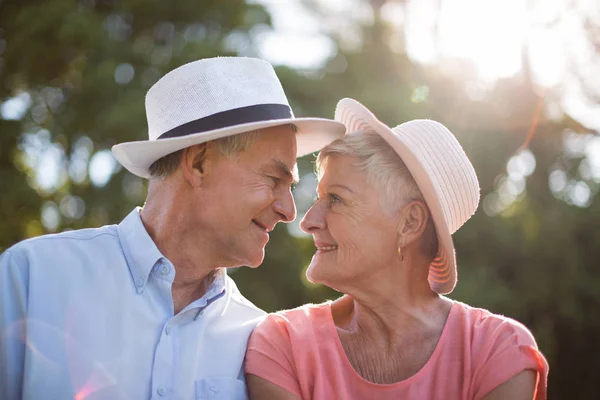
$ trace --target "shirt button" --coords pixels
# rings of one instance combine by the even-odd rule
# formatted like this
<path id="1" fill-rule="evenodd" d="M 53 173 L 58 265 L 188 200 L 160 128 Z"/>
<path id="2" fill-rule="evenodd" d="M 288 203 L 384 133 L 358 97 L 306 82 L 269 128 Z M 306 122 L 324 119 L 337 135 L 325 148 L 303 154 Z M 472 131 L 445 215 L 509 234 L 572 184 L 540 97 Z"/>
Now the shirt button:
<path id="1" fill-rule="evenodd" d="M 218 392 L 218 388 L 215 386 L 211 386 L 210 389 L 210 391 L 214 392 L 214 393 Z"/>
<path id="2" fill-rule="evenodd" d="M 161 396 L 164 396 L 166 392 L 165 388 L 164 387 L 160 387 L 157 389 L 157 393 Z"/>
<path id="3" fill-rule="evenodd" d="M 161 267 L 161 273 L 162 275 L 166 275 L 168 274 L 170 270 L 168 266 L 167 267 L 166 265 Z"/>
<path id="4" fill-rule="evenodd" d="M 165 331 L 166 335 L 170 335 L 171 331 L 171 327 L 167 326 L 165 329 Z"/>

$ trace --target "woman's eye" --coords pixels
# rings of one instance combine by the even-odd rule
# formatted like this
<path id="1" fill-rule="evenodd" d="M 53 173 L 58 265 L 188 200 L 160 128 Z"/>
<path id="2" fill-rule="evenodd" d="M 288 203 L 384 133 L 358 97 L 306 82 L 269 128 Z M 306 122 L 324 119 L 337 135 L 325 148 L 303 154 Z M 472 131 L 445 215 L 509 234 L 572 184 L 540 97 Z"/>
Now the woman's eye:
<path id="1" fill-rule="evenodd" d="M 331 193 L 329 193 L 325 198 L 329 204 L 341 203 L 342 201 L 342 199 L 336 195 Z M 323 199 L 317 194 L 313 199 L 314 202 L 317 202 Z"/>
<path id="2" fill-rule="evenodd" d="M 329 193 L 331 194 L 328 194 L 328 198 L 331 204 L 336 203 L 342 202 L 341 201 L 341 200 L 337 195 L 333 194 Z"/>

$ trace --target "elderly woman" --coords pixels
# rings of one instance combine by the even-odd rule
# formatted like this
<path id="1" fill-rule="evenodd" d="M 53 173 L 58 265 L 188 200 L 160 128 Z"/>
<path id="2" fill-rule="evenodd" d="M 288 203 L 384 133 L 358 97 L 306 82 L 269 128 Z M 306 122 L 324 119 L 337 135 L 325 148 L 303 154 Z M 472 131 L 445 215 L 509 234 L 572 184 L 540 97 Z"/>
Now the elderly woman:
<path id="1" fill-rule="evenodd" d="M 479 199 L 479 186 L 473 167 L 454 136 L 442 124 L 428 120 L 414 120 L 390 130 L 360 103 L 343 98 L 336 109 L 336 118 L 346 125 L 349 133 L 321 151 L 317 163 L 319 170 L 318 199 L 301 222 L 302 229 L 312 235 L 317 250 L 307 271 L 308 280 L 327 285 L 345 294 L 338 300 L 317 305 L 308 305 L 270 315 L 255 330 L 250 340 L 246 357 L 246 371 L 250 397 L 254 399 L 541 399 L 545 398 L 548 367 L 529 330 L 516 321 L 445 297 L 455 286 L 457 278 L 455 253 L 451 236 L 476 210 Z"/>

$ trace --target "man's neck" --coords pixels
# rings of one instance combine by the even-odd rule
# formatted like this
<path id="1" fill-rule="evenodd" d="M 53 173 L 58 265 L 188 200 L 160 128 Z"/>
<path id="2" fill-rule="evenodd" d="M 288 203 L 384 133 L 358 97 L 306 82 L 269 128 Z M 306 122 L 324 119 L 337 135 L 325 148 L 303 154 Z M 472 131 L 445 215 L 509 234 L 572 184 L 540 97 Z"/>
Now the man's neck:
<path id="1" fill-rule="evenodd" d="M 207 240 L 203 242 L 196 237 L 191 243 L 193 235 L 188 235 L 186 231 L 186 222 L 180 212 L 176 211 L 163 202 L 154 202 L 148 201 L 144 207 L 140 215 L 143 225 L 159 250 L 173 265 L 175 269 L 175 276 L 172 287 L 172 293 L 175 313 L 179 312 L 189 304 L 204 295 L 212 282 L 218 265 L 211 258 L 210 244 Z M 160 207 L 155 206 L 160 203 Z"/>
<path id="2" fill-rule="evenodd" d="M 174 310 L 174 314 L 177 314 L 187 306 L 193 302 L 199 299 L 207 293 L 211 285 L 214 281 L 219 270 L 214 270 L 206 276 L 201 282 L 187 285 L 174 282 L 172 286 L 172 295 Z"/>

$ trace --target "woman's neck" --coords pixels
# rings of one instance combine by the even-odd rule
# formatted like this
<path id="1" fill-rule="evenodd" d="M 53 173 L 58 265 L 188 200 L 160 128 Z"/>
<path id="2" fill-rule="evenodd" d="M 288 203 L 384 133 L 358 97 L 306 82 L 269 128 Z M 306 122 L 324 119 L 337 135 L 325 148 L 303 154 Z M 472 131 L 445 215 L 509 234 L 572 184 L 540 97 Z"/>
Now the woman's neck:
<path id="1" fill-rule="evenodd" d="M 371 328 L 379 332 L 397 332 L 399 327 L 404 327 L 428 321 L 446 301 L 436 293 L 431 290 L 428 280 L 428 276 L 430 260 L 426 259 L 416 252 L 410 252 L 403 260 L 397 259 L 388 260 L 382 265 L 370 265 L 364 268 L 368 273 L 348 279 L 343 282 L 338 282 L 337 289 L 353 299 L 352 305 L 346 304 L 345 309 L 351 310 L 348 319 L 349 326 Z"/>
<path id="2" fill-rule="evenodd" d="M 390 384 L 402 381 L 412 376 L 425 366 L 435 350 L 441 337 L 453 302 L 442 296 L 433 294 L 428 301 L 414 302 L 410 304 L 395 302 L 373 300 L 367 304 L 349 296 L 345 296 L 335 301 L 331 308 L 338 335 L 346 356 L 356 373 L 368 381 L 379 384 Z"/>
<path id="3" fill-rule="evenodd" d="M 436 330 L 444 323 L 451 304 L 449 299 L 430 291 L 429 295 L 417 298 L 404 298 L 400 294 L 395 298 L 374 295 L 367 297 L 355 297 L 351 295 L 345 296 L 334 303 L 332 310 L 336 326 L 340 329 L 355 334 L 392 343 L 411 332 L 431 329 Z"/>

